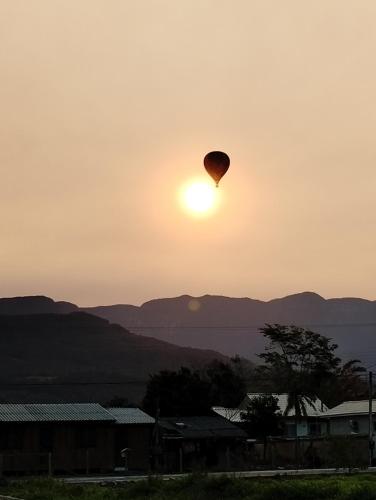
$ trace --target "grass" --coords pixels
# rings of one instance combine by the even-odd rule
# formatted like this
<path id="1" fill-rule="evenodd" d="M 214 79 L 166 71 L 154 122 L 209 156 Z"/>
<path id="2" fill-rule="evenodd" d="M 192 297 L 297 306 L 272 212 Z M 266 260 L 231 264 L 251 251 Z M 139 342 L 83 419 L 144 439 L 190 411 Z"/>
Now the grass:
<path id="1" fill-rule="evenodd" d="M 376 500 L 376 475 L 368 474 L 309 478 L 290 478 L 238 479 L 223 476 L 212 478 L 202 475 L 193 475 L 182 479 L 166 481 L 153 478 L 147 481 L 142 481 L 114 486 L 86 485 L 69 485 L 57 480 L 43 478 L 27 480 L 20 480 L 0 489 L 0 495 L 10 495 L 26 500 L 182 500 L 337 500 Z"/>

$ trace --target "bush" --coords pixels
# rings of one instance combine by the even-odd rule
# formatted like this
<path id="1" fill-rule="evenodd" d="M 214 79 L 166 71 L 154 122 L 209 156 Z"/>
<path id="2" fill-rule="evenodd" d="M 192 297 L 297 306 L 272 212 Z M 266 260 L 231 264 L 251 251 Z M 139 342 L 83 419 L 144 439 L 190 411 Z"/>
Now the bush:
<path id="1" fill-rule="evenodd" d="M 111 486 L 89 485 L 72 485 L 50 479 L 38 479 L 19 481 L 0 488 L 0 494 L 13 496 L 27 500 L 73 500 L 77 499 L 86 500 L 376 500 L 376 476 L 363 474 L 340 476 L 317 476 L 313 478 L 304 478 L 284 477 L 249 479 L 224 476 L 209 477 L 204 474 L 194 474 L 180 479 L 172 480 L 164 480 L 156 478 Z"/>

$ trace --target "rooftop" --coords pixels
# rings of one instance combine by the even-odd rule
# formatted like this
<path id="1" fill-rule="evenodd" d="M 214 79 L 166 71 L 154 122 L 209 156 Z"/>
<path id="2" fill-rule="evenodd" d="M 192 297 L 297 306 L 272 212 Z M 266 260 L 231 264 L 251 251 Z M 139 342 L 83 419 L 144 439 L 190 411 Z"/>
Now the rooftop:
<path id="1" fill-rule="evenodd" d="M 172 437 L 178 437 L 186 439 L 209 438 L 246 438 L 247 434 L 241 429 L 224 418 L 217 416 L 196 416 L 194 417 L 170 417 L 160 419 L 160 426 L 166 431 L 166 435 Z"/>
<path id="2" fill-rule="evenodd" d="M 0 404 L 0 422 L 76 422 L 99 421 L 114 422 L 115 418 L 105 409 L 100 405 L 96 403 L 73 403 L 69 404 L 66 403 L 62 404 Z"/>
<path id="3" fill-rule="evenodd" d="M 111 407 L 113 408 L 107 408 L 107 410 L 116 420 L 116 424 L 155 424 L 155 419 L 144 412 L 138 408 L 117 408 Z"/>
<path id="4" fill-rule="evenodd" d="M 327 411 L 322 415 L 325 417 L 344 416 L 359 415 L 368 415 L 369 409 L 369 400 L 361 400 L 359 401 L 347 401 Z M 376 401 L 374 398 L 373 403 L 373 413 L 376 413 Z"/>
<path id="5" fill-rule="evenodd" d="M 235 423 L 239 423 L 243 422 L 242 418 L 241 417 L 241 410 L 237 408 L 229 408 L 218 406 L 214 406 L 213 408 L 212 406 L 212 411 L 216 413 L 218 415 L 230 421 Z"/>

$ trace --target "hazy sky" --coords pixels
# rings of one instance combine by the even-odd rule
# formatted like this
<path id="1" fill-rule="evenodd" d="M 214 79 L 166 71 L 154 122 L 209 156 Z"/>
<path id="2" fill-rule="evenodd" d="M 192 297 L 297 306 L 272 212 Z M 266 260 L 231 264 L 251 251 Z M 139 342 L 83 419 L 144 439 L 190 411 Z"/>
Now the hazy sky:
<path id="1" fill-rule="evenodd" d="M 0 0 L 0 296 L 43 294 L 85 305 L 142 302 L 154 297 L 210 293 L 266 299 L 311 289 L 325 296 L 359 296 L 376 299 L 376 65 L 376 1 L 365 0 Z M 202 159 L 206 151 L 221 149 L 231 155 L 231 168 L 221 184 L 219 209 L 210 217 L 197 219 L 182 210 L 176 195 L 183 184 L 203 174 Z"/>

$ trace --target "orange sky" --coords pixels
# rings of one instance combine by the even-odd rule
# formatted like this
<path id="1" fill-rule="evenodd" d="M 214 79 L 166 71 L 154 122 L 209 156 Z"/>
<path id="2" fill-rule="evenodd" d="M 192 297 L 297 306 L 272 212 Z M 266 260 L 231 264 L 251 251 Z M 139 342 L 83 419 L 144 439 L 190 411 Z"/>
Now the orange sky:
<path id="1" fill-rule="evenodd" d="M 0 296 L 44 294 L 86 305 L 120 302 L 139 303 L 152 297 L 212 293 L 265 299 L 311 289 L 327 297 L 352 295 L 375 299 L 376 195 L 376 68 L 374 63 L 376 42 L 376 2 L 372 0 L 347 1 L 339 0 L 233 0 L 1 0 L 0 9 Z M 176 194 L 187 180 L 201 175 L 204 153 L 221 148 L 231 156 L 232 164 L 220 187 L 220 206 L 212 217 L 195 219 L 181 210 Z"/>

